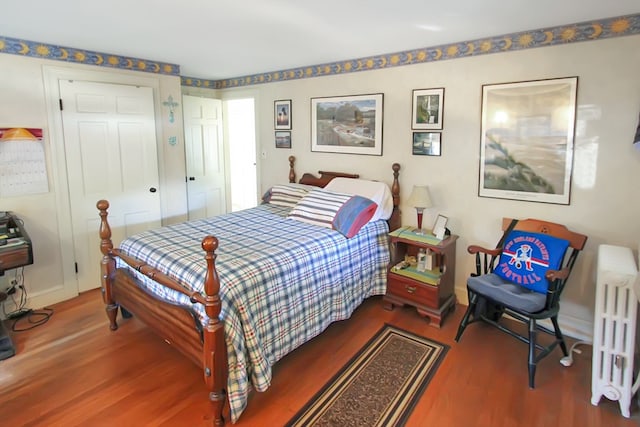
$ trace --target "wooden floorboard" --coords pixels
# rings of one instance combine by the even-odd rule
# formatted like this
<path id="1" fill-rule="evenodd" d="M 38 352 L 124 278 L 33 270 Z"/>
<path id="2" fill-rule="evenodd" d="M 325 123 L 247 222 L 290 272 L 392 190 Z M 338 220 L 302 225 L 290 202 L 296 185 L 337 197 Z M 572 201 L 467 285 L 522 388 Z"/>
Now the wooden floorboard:
<path id="1" fill-rule="evenodd" d="M 631 420 L 622 417 L 617 403 L 604 399 L 597 407 L 590 404 L 591 347 L 583 346 L 583 353 L 574 355 L 574 366 L 564 368 L 559 362 L 561 351 L 557 350 L 539 364 L 534 391 L 527 387 L 527 346 L 483 324 L 469 325 L 459 344 L 452 341 L 464 307 L 460 305 L 444 323 L 442 329 L 433 328 L 410 307 L 384 311 L 380 297 L 366 300 L 349 320 L 335 323 L 322 334 L 276 364 L 271 387 L 266 393 L 253 393 L 237 426 L 282 426 L 386 323 L 420 334 L 450 346 L 450 350 L 410 417 L 407 426 L 521 426 L 638 427 L 640 412 L 634 403 Z M 30 331 L 12 334 L 17 350 L 17 355 L 0 363 L 0 426 L 210 426 L 210 408 L 200 369 L 160 339 L 134 318 L 120 322 L 120 329 L 114 333 L 109 330 L 100 295 L 97 289 L 55 306 L 55 312 L 49 322 Z"/>

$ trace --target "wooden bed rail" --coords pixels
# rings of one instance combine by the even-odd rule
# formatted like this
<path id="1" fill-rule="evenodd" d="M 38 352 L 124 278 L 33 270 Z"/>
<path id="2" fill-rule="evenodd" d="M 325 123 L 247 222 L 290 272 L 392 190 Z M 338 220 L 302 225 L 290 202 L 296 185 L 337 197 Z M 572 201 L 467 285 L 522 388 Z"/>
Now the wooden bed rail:
<path id="1" fill-rule="evenodd" d="M 166 287 L 190 297 L 190 302 L 203 304 L 208 317 L 218 317 L 221 309 L 218 293 L 220 286 L 219 277 L 215 268 L 216 250 L 219 244 L 218 239 L 213 236 L 206 236 L 202 241 L 202 247 L 205 252 L 205 259 L 207 263 L 207 272 L 205 278 L 205 296 L 196 291 L 190 291 L 170 277 L 141 261 L 123 253 L 118 249 L 113 247 L 111 230 L 108 220 L 109 201 L 105 200 L 99 200 L 97 206 L 101 220 L 100 229 L 101 251 L 106 260 L 103 257 L 103 265 L 109 266 L 111 258 L 118 257 L 132 268 Z"/>

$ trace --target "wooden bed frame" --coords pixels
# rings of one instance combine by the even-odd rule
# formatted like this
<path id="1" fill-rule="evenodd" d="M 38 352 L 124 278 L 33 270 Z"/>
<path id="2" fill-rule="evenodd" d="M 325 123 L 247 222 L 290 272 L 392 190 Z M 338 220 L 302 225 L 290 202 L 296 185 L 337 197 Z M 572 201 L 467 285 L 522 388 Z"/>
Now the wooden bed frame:
<path id="1" fill-rule="evenodd" d="M 116 319 L 119 306 L 125 318 L 133 314 L 167 342 L 172 345 L 203 369 L 204 378 L 213 408 L 213 425 L 218 426 L 224 425 L 223 411 L 227 409 L 226 389 L 228 372 L 226 346 L 224 336 L 224 325 L 219 316 L 221 309 L 221 301 L 219 296 L 220 282 L 215 266 L 218 238 L 211 236 L 205 237 L 202 242 L 207 268 L 204 287 L 205 295 L 187 290 L 175 280 L 140 261 L 124 254 L 114 247 L 108 218 L 109 201 L 101 200 L 96 203 L 101 219 L 99 234 L 101 241 L 100 247 L 103 255 L 101 263 L 101 289 L 111 330 L 115 331 L 118 327 Z M 136 270 L 163 285 L 189 297 L 192 303 L 202 304 L 208 318 L 207 324 L 202 325 L 193 308 L 187 305 L 177 304 L 163 300 L 147 292 L 138 284 L 137 279 L 125 269 L 116 268 L 115 260 L 116 256 Z M 396 163 L 392 165 L 393 173 L 393 183 L 391 188 L 394 207 L 392 217 L 388 220 L 391 230 L 400 226 L 399 196 L 400 189 L 398 179 L 400 165 Z M 321 177 L 317 178 L 311 174 L 304 174 L 299 183 L 323 187 L 335 177 L 359 178 L 359 175 L 343 173 L 319 171 Z M 296 177 L 294 169 L 295 157 L 289 156 L 289 182 L 294 183 Z"/>

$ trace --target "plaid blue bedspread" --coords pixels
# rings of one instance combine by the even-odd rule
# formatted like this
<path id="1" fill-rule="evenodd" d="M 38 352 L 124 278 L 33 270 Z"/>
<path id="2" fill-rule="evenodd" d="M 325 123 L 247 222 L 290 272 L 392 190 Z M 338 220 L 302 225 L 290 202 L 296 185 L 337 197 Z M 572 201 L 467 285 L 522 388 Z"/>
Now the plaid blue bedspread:
<path id="1" fill-rule="evenodd" d="M 250 387 L 263 392 L 270 386 L 273 365 L 285 355 L 322 332 L 332 322 L 348 318 L 361 302 L 369 296 L 384 294 L 386 290 L 386 270 L 389 260 L 387 223 L 383 221 L 368 223 L 354 238 L 348 239 L 336 231 L 285 218 L 290 208 L 265 204 L 254 208 L 221 216 L 172 225 L 144 232 L 126 239 L 120 245 L 121 251 L 143 261 L 175 279 L 187 288 L 203 292 L 206 267 L 201 241 L 208 233 L 219 238 L 216 265 L 221 283 L 222 312 L 220 316 L 224 321 L 229 363 L 228 392 L 232 422 L 236 421 L 246 406 Z M 191 304 L 186 296 L 164 287 L 130 269 L 144 283 L 148 290 L 164 299 L 184 304 Z M 196 303 L 195 308 L 201 319 L 206 319 L 203 306 Z M 118 268 L 127 266 L 118 260 Z"/>

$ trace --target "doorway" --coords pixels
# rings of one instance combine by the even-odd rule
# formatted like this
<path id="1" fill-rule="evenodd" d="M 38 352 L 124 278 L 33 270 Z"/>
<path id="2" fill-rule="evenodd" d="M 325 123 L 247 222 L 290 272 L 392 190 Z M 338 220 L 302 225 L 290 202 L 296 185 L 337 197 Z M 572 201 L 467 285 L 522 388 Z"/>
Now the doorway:
<path id="1" fill-rule="evenodd" d="M 229 174 L 231 201 L 231 211 L 236 211 L 258 206 L 258 195 L 255 116 L 255 98 L 251 98 L 229 99 L 224 101 L 226 132 L 226 141 L 229 148 Z"/>

